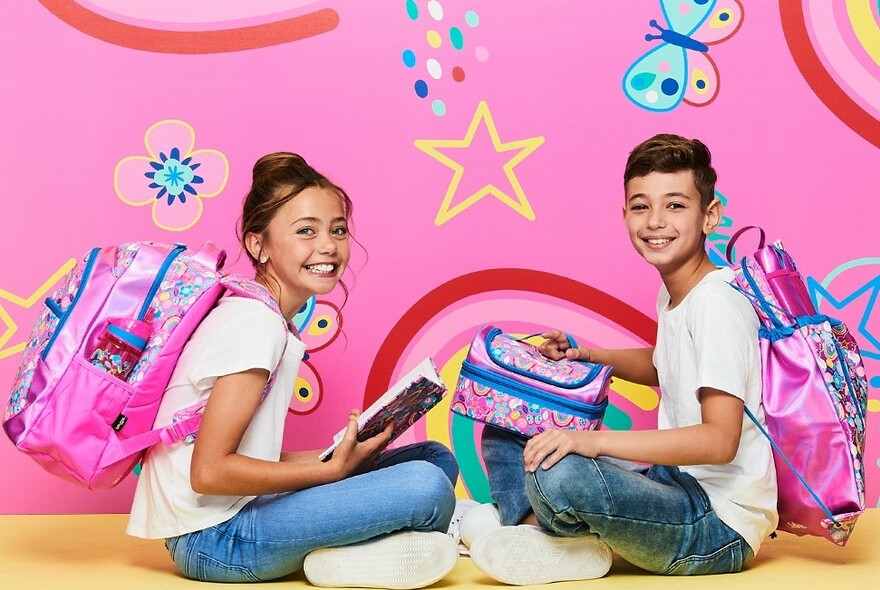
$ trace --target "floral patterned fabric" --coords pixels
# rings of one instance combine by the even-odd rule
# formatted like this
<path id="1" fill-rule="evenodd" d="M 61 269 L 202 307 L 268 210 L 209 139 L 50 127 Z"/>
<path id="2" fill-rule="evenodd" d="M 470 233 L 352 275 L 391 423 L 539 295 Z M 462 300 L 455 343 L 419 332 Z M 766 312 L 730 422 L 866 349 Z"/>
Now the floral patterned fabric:
<path id="1" fill-rule="evenodd" d="M 553 361 L 541 355 L 536 347 L 502 332 L 491 326 L 483 326 L 474 338 L 463 366 L 451 404 L 452 412 L 497 427 L 528 436 L 532 436 L 549 429 L 594 430 L 601 427 L 607 405 L 611 371 L 611 366 L 569 360 Z"/>

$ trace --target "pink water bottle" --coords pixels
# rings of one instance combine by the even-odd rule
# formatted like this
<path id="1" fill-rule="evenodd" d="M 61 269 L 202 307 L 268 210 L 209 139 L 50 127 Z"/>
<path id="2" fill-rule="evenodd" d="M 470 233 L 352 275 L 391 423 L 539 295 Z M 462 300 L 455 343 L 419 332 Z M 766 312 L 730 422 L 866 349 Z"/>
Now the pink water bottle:
<path id="1" fill-rule="evenodd" d="M 125 381 L 143 353 L 152 330 L 151 324 L 145 321 L 130 319 L 117 318 L 110 320 L 106 329 L 90 358 L 92 364 L 105 370 L 121 380 Z"/>

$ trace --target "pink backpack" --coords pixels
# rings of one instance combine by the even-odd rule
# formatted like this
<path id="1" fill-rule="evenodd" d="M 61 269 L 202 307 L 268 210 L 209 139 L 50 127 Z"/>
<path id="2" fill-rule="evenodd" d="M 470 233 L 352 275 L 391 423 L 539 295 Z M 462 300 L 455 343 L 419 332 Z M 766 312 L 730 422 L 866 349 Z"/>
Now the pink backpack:
<path id="1" fill-rule="evenodd" d="M 779 524 L 777 528 L 798 535 L 813 535 L 826 538 L 841 546 L 845 545 L 857 519 L 865 510 L 865 478 L 863 462 L 868 382 L 859 347 L 843 322 L 817 313 L 801 276 L 792 259 L 779 242 L 764 248 L 764 231 L 760 230 L 760 245 L 754 255 L 744 257 L 733 266 L 735 276 L 734 287 L 745 294 L 756 310 L 762 325 L 759 332 L 762 363 L 763 403 L 767 425 L 766 432 L 747 408 L 748 415 L 771 442 L 777 471 Z M 729 260 L 733 243 L 749 226 L 733 235 L 727 250 Z"/>
<path id="2" fill-rule="evenodd" d="M 147 448 L 160 442 L 174 445 L 197 431 L 203 404 L 179 411 L 172 426 L 153 429 L 158 408 L 180 353 L 193 331 L 225 292 L 261 300 L 271 307 L 288 327 L 277 304 L 262 284 L 221 272 L 226 253 L 209 242 L 195 252 L 182 244 L 168 245 L 150 242 L 134 242 L 90 250 L 61 281 L 37 320 L 26 348 L 4 414 L 3 428 L 18 449 L 28 454 L 49 472 L 90 489 L 108 489 L 118 484 L 139 462 Z M 112 319 L 147 320 L 153 328 L 140 357 L 124 381 L 91 362 L 89 358 Z M 263 395 L 270 389 L 274 371 Z"/>

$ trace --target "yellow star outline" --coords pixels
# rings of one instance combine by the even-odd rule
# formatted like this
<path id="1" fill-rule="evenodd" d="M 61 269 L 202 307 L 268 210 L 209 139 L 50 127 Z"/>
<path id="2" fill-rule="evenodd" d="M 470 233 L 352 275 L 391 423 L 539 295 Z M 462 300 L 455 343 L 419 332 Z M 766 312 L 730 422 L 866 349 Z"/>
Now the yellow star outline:
<path id="1" fill-rule="evenodd" d="M 0 288 L 0 299 L 8 301 L 26 309 L 32 307 L 37 301 L 42 299 L 52 286 L 75 266 L 76 260 L 72 258 L 67 261 L 50 277 L 26 298 L 11 293 Z M 4 348 L 7 343 L 17 331 L 18 327 L 4 307 L 0 303 L 0 319 L 6 328 L 0 336 L 0 360 L 23 351 L 26 345 L 24 341 L 8 348 Z"/>
<path id="2" fill-rule="evenodd" d="M 530 221 L 535 220 L 535 215 L 513 170 L 513 168 L 544 143 L 544 137 L 539 136 L 502 144 L 495 124 L 486 101 L 480 101 L 464 138 L 460 140 L 426 139 L 419 139 L 414 142 L 416 147 L 453 170 L 454 174 L 435 220 L 435 225 L 440 226 L 490 193 L 494 196 Z M 469 148 L 481 121 L 484 121 L 494 148 L 497 153 L 519 150 L 502 168 L 517 198 L 512 197 L 492 184 L 487 184 L 454 206 L 452 202 L 464 173 L 464 167 L 439 151 L 437 148 Z"/>

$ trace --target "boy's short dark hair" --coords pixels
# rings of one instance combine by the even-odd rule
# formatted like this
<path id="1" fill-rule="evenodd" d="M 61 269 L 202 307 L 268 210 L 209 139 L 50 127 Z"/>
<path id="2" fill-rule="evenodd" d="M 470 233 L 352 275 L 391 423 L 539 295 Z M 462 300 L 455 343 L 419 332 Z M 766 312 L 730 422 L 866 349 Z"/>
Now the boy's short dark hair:
<path id="1" fill-rule="evenodd" d="M 633 178 L 646 176 L 652 172 L 671 173 L 689 170 L 693 172 L 696 187 L 700 194 L 702 207 L 706 208 L 714 198 L 717 175 L 711 164 L 711 152 L 700 140 L 687 138 L 673 134 L 658 134 L 636 146 L 629 154 L 624 174 L 624 186 Z"/>

